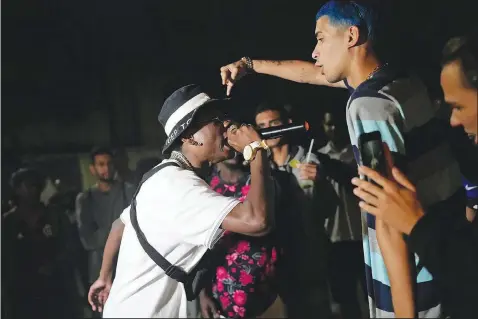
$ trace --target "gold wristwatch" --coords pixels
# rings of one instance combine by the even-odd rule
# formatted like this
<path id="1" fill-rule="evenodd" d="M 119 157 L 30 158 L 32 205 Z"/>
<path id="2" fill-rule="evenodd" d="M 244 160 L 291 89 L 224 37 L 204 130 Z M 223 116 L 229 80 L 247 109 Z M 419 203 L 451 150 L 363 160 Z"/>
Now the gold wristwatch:
<path id="1" fill-rule="evenodd" d="M 253 142 L 245 147 L 243 151 L 243 156 L 245 160 L 245 161 L 250 162 L 254 159 L 259 149 L 265 149 L 267 152 L 269 157 L 270 153 L 270 149 L 267 145 L 263 139 L 261 142 L 257 141 Z"/>

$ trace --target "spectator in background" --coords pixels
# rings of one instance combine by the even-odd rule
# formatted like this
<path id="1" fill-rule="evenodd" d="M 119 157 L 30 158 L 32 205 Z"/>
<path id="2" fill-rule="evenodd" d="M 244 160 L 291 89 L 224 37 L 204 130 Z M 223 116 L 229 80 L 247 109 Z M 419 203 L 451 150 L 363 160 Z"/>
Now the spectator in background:
<path id="1" fill-rule="evenodd" d="M 73 269 L 71 245 L 71 235 L 67 217 L 51 208 L 45 206 L 40 200 L 40 196 L 45 184 L 45 177 L 34 169 L 24 168 L 14 173 L 11 179 L 11 183 L 15 199 L 16 207 L 4 216 L 2 223 L 2 307 L 6 308 L 6 318 L 72 318 L 75 314 L 73 310 L 71 285 L 73 278 Z"/>
<path id="2" fill-rule="evenodd" d="M 115 175 L 116 171 L 113 161 L 113 154 L 111 150 L 107 148 L 94 148 L 91 154 L 90 172 L 97 180 L 96 184 L 78 195 L 76 201 L 76 209 L 77 223 L 82 244 L 88 255 L 88 287 L 97 279 L 101 266 L 104 247 L 112 224 L 129 204 L 134 192 L 134 186 L 126 182 L 115 180 Z"/>
<path id="3" fill-rule="evenodd" d="M 296 219 L 300 221 L 303 233 L 294 252 L 287 256 L 288 263 L 293 260 L 289 273 L 290 285 L 286 290 L 288 294 L 285 298 L 288 315 L 295 318 L 309 315 L 321 317 L 326 317 L 330 315 L 330 306 L 326 281 L 326 252 L 327 240 L 323 226 L 326 217 L 322 213 L 327 210 L 327 206 L 336 207 L 337 196 L 329 183 L 318 178 L 318 160 L 315 154 L 311 154 L 309 163 L 306 163 L 307 151 L 302 146 L 290 144 L 286 137 L 275 138 L 266 141 L 272 152 L 271 164 L 272 170 L 286 172 L 295 177 L 297 183 L 302 186 L 304 198 L 300 206 L 298 204 L 294 212 Z M 292 121 L 282 105 L 271 102 L 264 102 L 258 106 L 255 115 L 255 123 L 259 129 L 283 125 Z"/>
<path id="4" fill-rule="evenodd" d="M 324 132 L 328 142 L 325 146 L 319 149 L 319 153 L 328 156 L 328 158 L 319 155 L 320 167 L 319 177 L 325 179 L 330 182 L 337 194 L 339 200 L 327 219 L 325 225 L 326 230 L 331 242 L 329 253 L 329 283 L 333 299 L 340 305 L 340 313 L 344 319 L 361 318 L 360 300 L 357 294 L 357 284 L 359 283 L 366 297 L 365 275 L 364 271 L 360 211 L 358 201 L 352 192 L 351 179 L 357 175 L 356 164 L 352 147 L 348 141 L 345 125 L 339 125 L 333 114 L 326 112 L 322 123 Z"/>

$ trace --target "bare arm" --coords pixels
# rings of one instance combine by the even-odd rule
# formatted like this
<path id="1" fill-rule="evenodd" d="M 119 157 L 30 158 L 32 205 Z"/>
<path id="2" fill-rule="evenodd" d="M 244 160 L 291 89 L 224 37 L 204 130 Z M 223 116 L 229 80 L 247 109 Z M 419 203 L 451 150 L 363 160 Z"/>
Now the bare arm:
<path id="1" fill-rule="evenodd" d="M 335 83 L 331 83 L 327 81 L 322 73 L 321 68 L 317 67 L 311 62 L 296 60 L 272 61 L 274 60 L 252 60 L 254 72 L 273 76 L 300 83 L 305 83 L 317 85 L 323 85 L 331 87 L 335 87 L 346 88 L 345 83 L 342 81 Z M 242 60 L 240 60 L 222 67 L 220 70 L 221 72 L 222 84 L 227 86 L 227 95 L 229 95 L 232 88 L 236 81 L 244 76 L 248 73 L 247 64 Z"/>
<path id="2" fill-rule="evenodd" d="M 342 81 L 335 83 L 331 83 L 327 81 L 321 71 L 321 68 L 317 67 L 311 62 L 296 60 L 286 60 L 282 61 L 266 60 L 253 60 L 254 71 L 261 74 L 266 74 L 300 83 L 305 83 L 317 85 L 323 85 L 331 87 L 335 87 L 346 88 L 345 83 Z"/>
<path id="3" fill-rule="evenodd" d="M 122 237 L 125 225 L 119 218 L 113 224 L 106 243 L 103 256 L 102 264 L 100 272 L 100 278 L 107 279 L 111 279 L 113 272 L 114 265 L 114 261 L 119 251 Z"/>
<path id="4" fill-rule="evenodd" d="M 245 234 L 251 236 L 262 236 L 268 233 L 273 223 L 274 199 L 274 184 L 271 176 L 268 157 L 265 150 L 259 150 L 255 159 L 250 163 L 251 177 L 251 188 L 246 199 L 243 203 L 239 204 L 227 215 L 222 224 L 222 228 L 232 232 Z"/>
<path id="5" fill-rule="evenodd" d="M 396 317 L 403 318 L 415 318 L 415 312 L 413 290 L 413 280 L 409 260 L 409 255 L 407 246 L 401 232 L 389 226 L 379 219 L 376 219 L 376 230 L 378 243 L 382 254 L 389 278 L 393 306 Z"/>
<path id="6" fill-rule="evenodd" d="M 88 301 L 94 311 L 102 312 L 105 303 L 109 295 L 112 284 L 114 265 L 115 259 L 119 251 L 122 237 L 125 226 L 121 219 L 117 219 L 113 224 L 106 243 L 103 256 L 102 264 L 99 277 L 91 286 L 88 293 Z"/>

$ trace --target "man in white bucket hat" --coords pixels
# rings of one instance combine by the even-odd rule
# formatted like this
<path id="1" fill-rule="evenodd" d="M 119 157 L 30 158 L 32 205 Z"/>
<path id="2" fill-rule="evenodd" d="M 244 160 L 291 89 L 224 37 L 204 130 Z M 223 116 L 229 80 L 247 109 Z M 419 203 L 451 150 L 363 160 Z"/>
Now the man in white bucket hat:
<path id="1" fill-rule="evenodd" d="M 267 147 L 258 134 L 250 125 L 234 125 L 224 119 L 227 100 L 213 100 L 196 85 L 188 85 L 174 92 L 164 103 L 158 118 L 168 137 L 162 151 L 171 156 L 144 176 L 130 205 L 113 226 L 106 245 L 100 277 L 90 288 L 89 299 L 94 309 L 101 311 L 104 304 L 103 318 L 134 317 L 148 318 L 157 317 L 187 317 L 187 301 L 191 296 L 178 275 L 190 274 L 208 250 L 212 248 L 224 231 L 260 236 L 268 233 L 273 209 L 274 186 L 270 173 L 267 155 Z M 246 152 L 250 163 L 252 183 L 249 195 L 242 204 L 235 198 L 225 197 L 213 191 L 203 179 L 211 165 L 233 156 L 234 149 L 239 152 Z M 145 245 L 144 240 L 173 266 L 164 271 L 152 258 Z M 112 284 L 113 259 L 119 253 L 115 278 Z"/>

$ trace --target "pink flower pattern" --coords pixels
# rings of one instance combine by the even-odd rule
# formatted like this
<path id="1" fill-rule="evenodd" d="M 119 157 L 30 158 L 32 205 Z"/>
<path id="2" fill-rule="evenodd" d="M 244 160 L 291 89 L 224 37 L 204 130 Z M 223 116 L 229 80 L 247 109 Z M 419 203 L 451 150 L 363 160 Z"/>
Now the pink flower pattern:
<path id="1" fill-rule="evenodd" d="M 212 189 L 215 189 L 216 187 L 220 182 L 220 180 L 218 176 L 217 175 L 213 177 L 210 182 L 210 185 Z"/>
<path id="2" fill-rule="evenodd" d="M 247 236 L 226 232 L 219 243 L 227 252 L 223 264 L 216 268 L 216 275 L 212 285 L 212 296 L 220 306 L 220 311 L 223 316 L 230 318 L 257 317 L 263 309 L 253 309 L 253 304 L 270 305 L 275 299 L 276 291 L 272 289 L 272 283 L 275 277 L 275 268 L 277 261 L 280 257 L 276 248 L 267 237 L 251 239 Z M 241 202 L 245 200 L 250 189 L 250 185 L 246 184 L 243 180 L 234 185 L 226 184 L 215 174 L 210 181 L 210 185 L 213 190 L 226 196 L 235 197 Z"/>

